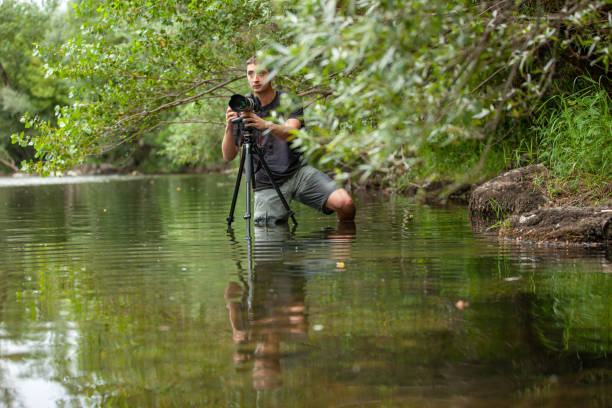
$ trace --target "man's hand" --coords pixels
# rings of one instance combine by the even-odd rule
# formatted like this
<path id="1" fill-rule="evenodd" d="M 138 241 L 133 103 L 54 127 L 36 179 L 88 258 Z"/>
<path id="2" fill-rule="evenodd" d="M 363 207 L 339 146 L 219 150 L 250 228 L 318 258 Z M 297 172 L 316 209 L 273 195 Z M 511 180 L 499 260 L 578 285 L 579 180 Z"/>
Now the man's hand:
<path id="1" fill-rule="evenodd" d="M 234 139 L 234 124 L 230 121 L 239 115 L 228 107 L 226 113 L 226 126 L 222 143 L 222 152 L 223 156 L 226 161 L 230 161 L 234 159 L 237 154 L 239 149 Z"/>
<path id="2" fill-rule="evenodd" d="M 228 106 L 226 113 L 226 126 L 229 127 L 233 126 L 233 123 L 230 121 L 238 117 L 238 114 L 235 112 L 229 107 Z"/>
<path id="3" fill-rule="evenodd" d="M 301 128 L 301 123 L 299 119 L 291 118 L 286 121 L 284 125 L 276 124 L 274 122 L 266 121 L 253 112 L 242 112 L 242 119 L 245 127 L 269 132 L 277 138 L 281 140 L 286 141 L 298 130 Z"/>
<path id="4" fill-rule="evenodd" d="M 271 125 L 271 123 L 261 118 L 253 112 L 242 112 L 243 123 L 245 124 L 245 127 L 253 128 L 257 129 L 261 131 L 268 129 Z"/>

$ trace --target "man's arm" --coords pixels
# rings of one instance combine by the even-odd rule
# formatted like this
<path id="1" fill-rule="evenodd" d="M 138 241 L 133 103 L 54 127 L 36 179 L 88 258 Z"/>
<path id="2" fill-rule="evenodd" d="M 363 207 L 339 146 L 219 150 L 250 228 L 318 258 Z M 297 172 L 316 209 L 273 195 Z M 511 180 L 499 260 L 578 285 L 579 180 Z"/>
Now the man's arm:
<path id="1" fill-rule="evenodd" d="M 301 128 L 301 123 L 299 119 L 291 118 L 286 121 L 284 125 L 276 124 L 272 122 L 268 122 L 268 130 L 276 137 L 281 140 L 286 141 L 298 130 Z"/>
<path id="2" fill-rule="evenodd" d="M 242 116 L 245 126 L 255 128 L 261 131 L 267 131 L 271 133 L 280 140 L 286 141 L 291 137 L 293 133 L 301 128 L 301 121 L 296 118 L 291 118 L 286 121 L 284 125 L 276 124 L 270 121 L 267 121 L 261 118 L 252 112 L 244 112 Z"/>
<path id="3" fill-rule="evenodd" d="M 230 121 L 238 116 L 237 113 L 228 108 L 226 112 L 226 123 L 225 132 L 222 143 L 222 150 L 223 158 L 227 161 L 232 161 L 236 156 L 238 154 L 239 148 L 236 144 L 234 137 L 234 124 Z"/>

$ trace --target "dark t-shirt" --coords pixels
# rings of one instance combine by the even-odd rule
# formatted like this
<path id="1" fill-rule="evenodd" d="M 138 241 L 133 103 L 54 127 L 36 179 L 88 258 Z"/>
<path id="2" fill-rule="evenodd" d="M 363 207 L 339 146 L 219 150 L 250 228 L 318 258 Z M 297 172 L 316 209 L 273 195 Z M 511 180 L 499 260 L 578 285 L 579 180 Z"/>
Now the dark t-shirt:
<path id="1" fill-rule="evenodd" d="M 254 129 L 253 134 L 253 139 L 263 152 L 264 159 L 271 171 L 273 179 L 279 186 L 296 172 L 299 168 L 305 164 L 301 154 L 297 149 L 292 147 L 292 143 L 280 140 L 270 133 L 264 134 L 260 131 Z M 265 106 L 259 111 L 254 112 L 261 118 L 266 119 L 272 117 L 273 110 L 278 115 L 274 122 L 283 124 L 287 120 L 291 118 L 299 119 L 303 128 L 304 126 L 303 113 L 303 108 L 292 103 L 290 99 L 286 102 L 284 98 L 291 98 L 289 94 L 281 91 L 276 91 L 276 95 L 272 102 Z M 253 157 L 255 176 L 255 190 L 260 190 L 273 187 L 267 175 L 258 160 L 258 156 L 254 154 Z M 238 131 L 239 127 L 234 125 L 234 136 L 236 144 L 240 146 L 242 141 Z M 284 105 L 281 109 L 281 101 L 292 107 L 283 112 Z"/>

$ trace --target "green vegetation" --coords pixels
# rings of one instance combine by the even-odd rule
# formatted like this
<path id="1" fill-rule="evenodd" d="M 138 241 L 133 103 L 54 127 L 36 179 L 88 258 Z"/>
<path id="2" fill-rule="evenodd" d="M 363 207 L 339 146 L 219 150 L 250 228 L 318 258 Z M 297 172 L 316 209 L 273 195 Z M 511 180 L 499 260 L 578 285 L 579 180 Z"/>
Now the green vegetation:
<path id="1" fill-rule="evenodd" d="M 304 132 L 302 139 L 307 151 L 323 158 L 322 162 L 337 168 L 349 167 L 366 176 L 378 175 L 383 183 L 401 187 L 404 179 L 459 178 L 463 175 L 470 181 L 486 178 L 511 165 L 521 149 L 537 146 L 537 135 L 532 129 L 536 109 L 551 95 L 568 86 L 577 75 L 596 75 L 601 84 L 609 87 L 610 23 L 608 6 L 601 2 L 479 2 L 395 1 L 343 2 L 340 8 L 328 2 L 304 1 L 288 19 L 291 23 L 289 46 L 274 47 L 272 61 L 292 73 L 301 73 L 316 86 L 333 91 L 327 98 L 318 100 L 312 111 L 315 131 Z M 608 134 L 597 135 L 603 145 Z"/>
<path id="2" fill-rule="evenodd" d="M 538 118 L 534 129 L 540 144 L 538 158 L 543 162 L 574 192 L 579 188 L 578 181 L 582 181 L 582 187 L 585 183 L 589 190 L 605 188 L 612 178 L 612 117 L 611 113 L 612 103 L 610 95 L 597 84 L 590 80 L 581 79 L 578 90 L 572 93 L 561 93 L 552 98 L 542 106 L 542 113 Z"/>
<path id="3" fill-rule="evenodd" d="M 221 163 L 219 144 L 225 104 L 230 93 L 246 91 L 243 73 L 245 59 L 256 52 L 278 76 L 277 86 L 301 95 L 307 107 L 307 127 L 296 140 L 313 162 L 338 176 L 399 189 L 429 180 L 448 179 L 471 182 L 483 180 L 509 167 L 535 161 L 545 161 L 560 178 L 598 178 L 599 187 L 609 181 L 609 173 L 601 174 L 610 150 L 583 147 L 609 146 L 609 128 L 610 56 L 612 52 L 611 8 L 607 1 L 503 1 L 357 0 L 341 1 L 307 0 L 200 0 L 167 2 L 123 1 L 103 2 L 90 0 L 75 2 L 65 15 L 71 26 L 80 28 L 66 35 L 61 45 L 39 45 L 35 51 L 48 65 L 47 74 L 71 85 L 71 103 L 59 105 L 53 119 L 29 109 L 22 122 L 30 132 L 14 134 L 14 143 L 35 148 L 36 157 L 22 165 L 27 170 L 46 174 L 101 159 L 147 170 L 164 168 L 174 171 L 193 165 L 215 166 Z M 572 116 L 567 118 L 589 123 L 595 113 L 602 128 L 583 131 L 561 118 L 563 110 Z M 555 142 L 560 130 L 582 135 L 582 145 Z"/>
<path id="4" fill-rule="evenodd" d="M 489 204 L 495 216 L 496 222 L 487 228 L 487 230 L 509 228 L 510 225 L 508 216 L 501 205 L 493 198 L 489 199 Z"/>
<path id="5" fill-rule="evenodd" d="M 55 47 L 65 40 L 63 33 L 59 28 L 63 25 L 57 11 L 57 1 L 45 2 L 45 8 L 41 9 L 33 4 L 11 0 L 1 0 L 0 5 L 0 76 L 0 172 L 4 170 L 16 171 L 21 160 L 32 158 L 33 152 L 26 142 L 22 147 L 11 143 L 11 134 L 24 131 L 24 138 L 34 137 L 38 134 L 24 128 L 20 121 L 20 117 L 27 112 L 38 117 L 42 120 L 53 120 L 55 105 L 64 105 L 69 103 L 66 89 L 61 80 L 47 74 L 49 69 L 45 65 L 43 56 L 34 51 L 36 44 L 48 47 Z"/>
<path id="6" fill-rule="evenodd" d="M 23 164 L 26 170 L 47 174 L 51 171 L 62 171 L 100 157 L 127 165 L 137 166 L 143 161 L 134 159 L 144 155 L 156 159 L 152 151 L 165 153 L 166 159 L 178 164 L 202 161 L 213 155 L 207 151 L 219 130 L 211 131 L 206 126 L 220 123 L 224 109 L 223 104 L 230 93 L 229 86 L 241 79 L 243 61 L 246 55 L 254 53 L 261 45 L 257 31 L 269 20 L 269 7 L 266 2 L 252 1 L 162 2 L 109 2 L 86 1 L 73 3 L 68 18 L 81 24 L 81 31 L 58 47 L 38 48 L 38 52 L 47 56 L 53 75 L 71 82 L 72 104 L 59 107 L 54 122 L 32 115 L 25 115 L 23 120 L 26 128 L 35 128 L 38 132 L 35 138 L 17 134 L 13 139 L 23 145 L 32 144 L 37 152 L 37 159 Z M 196 130 L 190 131 L 189 124 L 200 124 Z M 201 139 L 200 143 L 192 143 L 195 138 Z"/>

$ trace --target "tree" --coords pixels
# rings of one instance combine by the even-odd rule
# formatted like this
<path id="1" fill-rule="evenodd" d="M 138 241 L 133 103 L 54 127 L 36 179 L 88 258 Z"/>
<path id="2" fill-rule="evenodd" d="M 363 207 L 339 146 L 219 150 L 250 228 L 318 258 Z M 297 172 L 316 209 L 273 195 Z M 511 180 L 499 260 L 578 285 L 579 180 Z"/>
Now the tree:
<path id="1" fill-rule="evenodd" d="M 16 135 L 15 140 L 22 144 L 33 143 L 39 160 L 28 163 L 25 168 L 44 174 L 50 171 L 62 171 L 82 163 L 91 155 L 99 155 L 123 145 L 141 140 L 145 136 L 171 125 L 191 123 L 208 124 L 221 123 L 224 109 L 220 106 L 214 118 L 197 117 L 198 106 L 209 108 L 228 98 L 238 80 L 242 79 L 244 61 L 260 47 L 264 36 L 275 35 L 268 30 L 270 8 L 268 2 L 257 0 L 150 1 L 83 2 L 75 5 L 76 17 L 83 21 L 83 32 L 57 49 L 41 50 L 50 58 L 54 74 L 73 82 L 74 103 L 58 108 L 57 125 L 32 115 L 26 115 L 23 122 L 39 131 L 34 138 Z M 185 119 L 185 109 L 197 116 Z"/>
<path id="2" fill-rule="evenodd" d="M 25 113 L 29 112 L 47 120 L 52 120 L 55 104 L 67 102 L 61 82 L 46 75 L 47 70 L 39 56 L 33 52 L 36 44 L 52 44 L 55 33 L 53 29 L 57 2 L 46 2 L 44 10 L 30 3 L 20 2 L 12 0 L 3 0 L 0 4 L 0 81 L 0 163 L 13 170 L 17 169 L 16 162 L 32 156 L 31 148 L 21 148 L 11 144 L 10 134 L 24 130 L 19 118 Z"/>
<path id="3" fill-rule="evenodd" d="M 504 148 L 515 154 L 528 135 L 533 113 L 542 99 L 579 74 L 595 74 L 608 80 L 611 49 L 610 6 L 603 1 L 571 0 L 549 2 L 533 0 L 474 1 L 409 0 L 276 0 L 207 0 L 151 2 L 143 0 L 100 2 L 89 0 L 76 4 L 76 17 L 82 21 L 83 31 L 57 49 L 41 49 L 55 75 L 74 82 L 73 104 L 57 109 L 57 124 L 31 114 L 24 116 L 24 124 L 37 130 L 38 135 L 15 135 L 14 141 L 35 146 L 38 158 L 25 167 L 41 173 L 64 170 L 85 161 L 89 157 L 149 137 L 165 148 L 165 152 L 179 161 L 201 161 L 217 144 L 214 128 L 198 138 L 204 127 L 222 123 L 223 104 L 231 93 L 246 90 L 241 80 L 245 58 L 267 47 L 265 63 L 276 72 L 288 75 L 283 85 L 309 99 L 308 126 L 296 139 L 307 154 L 343 177 L 357 176 L 402 188 L 420 178 L 437 178 L 467 174 L 466 181 L 482 178 L 508 164 Z M 199 154 L 190 154 L 197 145 Z"/>
<path id="4" fill-rule="evenodd" d="M 467 172 L 468 179 L 477 180 L 487 176 L 484 170 L 486 159 L 497 159 L 493 171 L 507 164 L 491 153 L 505 144 L 515 151 L 527 135 L 520 127 L 529 127 L 533 112 L 543 97 L 559 91 L 560 83 L 572 82 L 577 75 L 596 75 L 609 83 L 609 65 L 612 49 L 610 5 L 603 1 L 570 0 L 564 1 L 467 1 L 395 0 L 339 1 L 306 0 L 298 3 L 289 0 L 282 2 L 293 11 L 282 19 L 290 33 L 289 45 L 276 44 L 268 62 L 290 74 L 304 74 L 315 86 L 331 90 L 329 96 L 315 100 L 310 121 L 315 127 L 302 133 L 300 139 L 305 150 L 339 173 L 360 174 L 366 178 L 375 175 L 382 181 L 400 188 L 419 176 L 433 178 Z"/>

